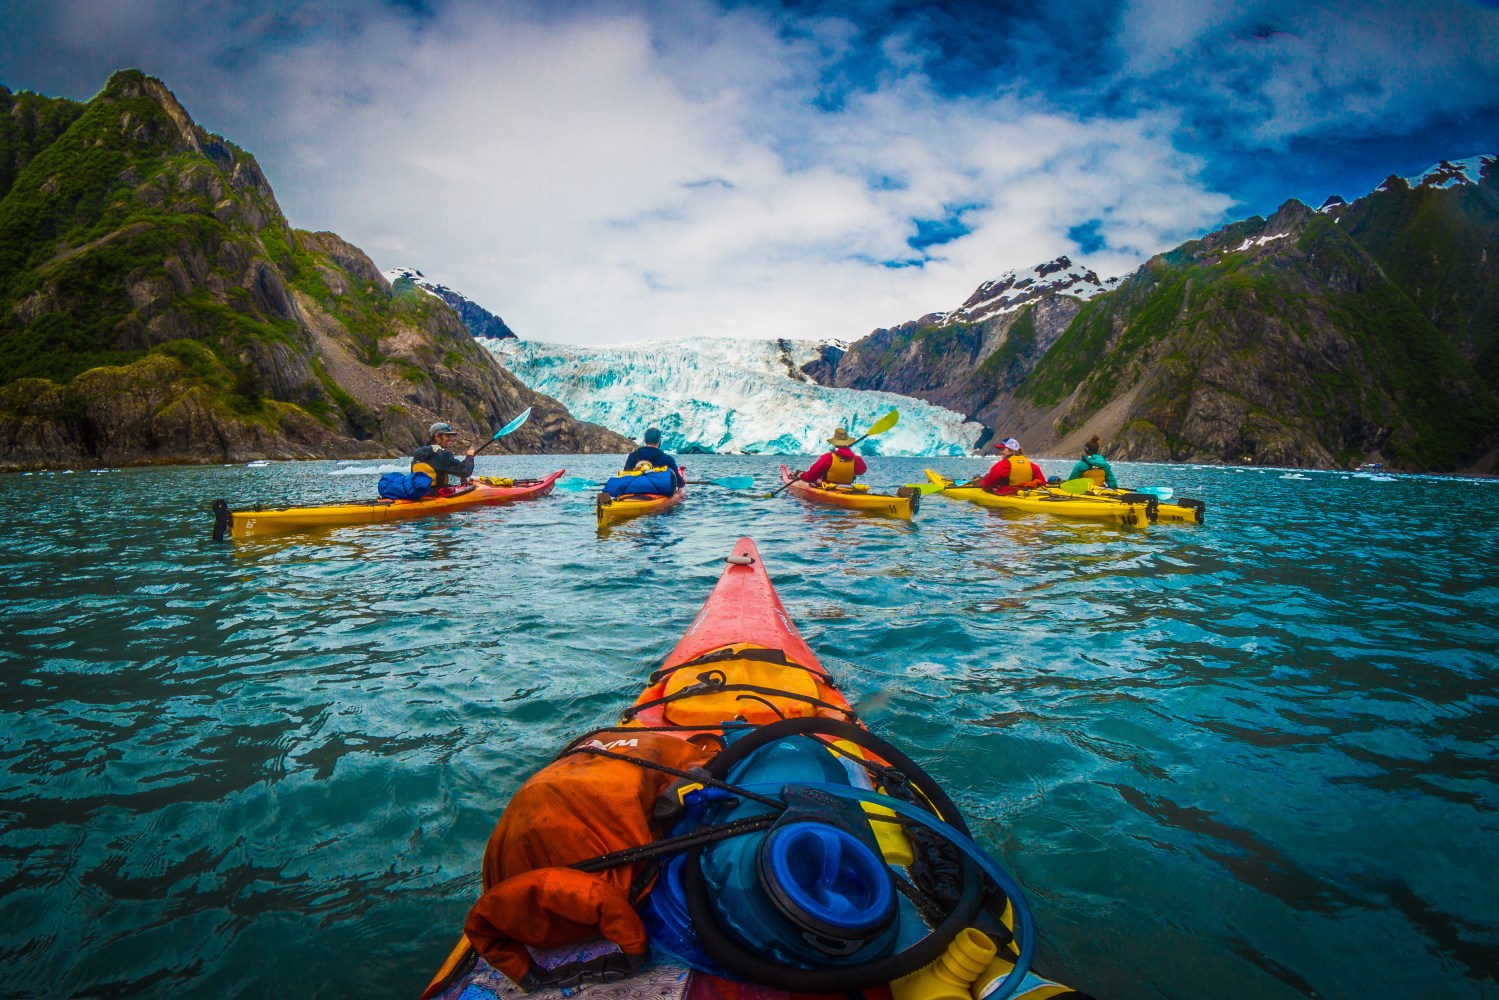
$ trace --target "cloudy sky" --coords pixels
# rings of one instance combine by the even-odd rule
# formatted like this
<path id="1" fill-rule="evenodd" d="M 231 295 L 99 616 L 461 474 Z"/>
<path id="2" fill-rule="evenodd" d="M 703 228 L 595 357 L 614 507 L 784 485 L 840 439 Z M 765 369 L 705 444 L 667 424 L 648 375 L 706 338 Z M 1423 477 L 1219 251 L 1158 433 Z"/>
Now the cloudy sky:
<path id="1" fill-rule="evenodd" d="M 1362 195 L 1391 173 L 1413 175 L 1438 160 L 1499 151 L 1499 5 L 1466 0 L 1319 3 L 1314 0 L 1055 0 L 1051 3 L 714 0 L 504 2 L 500 0 L 0 0 L 0 84 L 87 100 L 115 68 L 135 66 L 163 79 L 198 121 L 256 153 L 294 226 L 335 231 L 366 249 L 381 267 L 413 266 L 472 296 L 530 339 L 592 344 L 702 334 L 846 339 L 958 304 L 983 280 L 1066 253 L 1110 276 L 1231 219 L 1271 212 L 1289 196 L 1317 205 L 1327 194 Z"/>

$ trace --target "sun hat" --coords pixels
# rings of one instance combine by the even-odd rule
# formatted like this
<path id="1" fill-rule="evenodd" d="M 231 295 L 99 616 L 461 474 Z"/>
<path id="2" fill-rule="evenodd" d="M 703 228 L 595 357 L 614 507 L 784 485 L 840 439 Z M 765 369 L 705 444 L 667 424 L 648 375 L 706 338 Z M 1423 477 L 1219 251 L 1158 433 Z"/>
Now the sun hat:
<path id="1" fill-rule="evenodd" d="M 827 439 L 828 443 L 836 447 L 841 446 L 850 446 L 856 443 L 856 439 L 852 438 L 848 433 L 845 428 L 839 426 L 833 436 Z"/>
<path id="2" fill-rule="evenodd" d="M 1017 439 L 1011 437 L 1004 439 L 1001 443 L 1002 447 L 1018 452 L 1022 450 L 1021 446 Z"/>
<path id="3" fill-rule="evenodd" d="M 457 433 L 449 423 L 439 421 L 430 425 L 429 430 L 429 437 L 435 436 L 440 434 L 453 435 Z"/>

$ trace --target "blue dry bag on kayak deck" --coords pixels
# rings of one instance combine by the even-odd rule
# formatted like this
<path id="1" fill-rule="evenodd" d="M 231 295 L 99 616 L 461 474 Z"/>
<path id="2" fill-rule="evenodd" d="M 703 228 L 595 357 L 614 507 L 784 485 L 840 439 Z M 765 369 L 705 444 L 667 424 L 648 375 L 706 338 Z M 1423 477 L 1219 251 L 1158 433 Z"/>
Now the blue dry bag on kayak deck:
<path id="1" fill-rule="evenodd" d="M 382 475 L 378 482 L 378 494 L 382 499 L 403 500 L 419 500 L 425 497 L 433 482 L 432 478 L 424 472 L 410 473 L 389 472 Z"/>
<path id="2" fill-rule="evenodd" d="M 604 485 L 604 491 L 614 498 L 628 494 L 651 494 L 669 496 L 676 491 L 675 477 L 671 469 L 660 469 L 637 474 L 631 472 L 623 473 L 610 478 Z"/>
<path id="3" fill-rule="evenodd" d="M 684 841 L 685 852 L 666 858 L 641 914 L 653 947 L 690 966 L 795 993 L 834 993 L 889 983 L 929 965 L 968 927 L 1014 942 L 1020 950 L 1012 985 L 994 995 L 1008 998 L 1028 968 L 1033 945 L 1032 922 L 1018 887 L 971 839 L 952 800 L 903 753 L 852 723 L 796 717 L 742 732 L 725 732 L 725 747 L 702 768 L 711 784 L 683 779 L 657 803 L 660 819 L 675 815 L 671 839 Z"/>

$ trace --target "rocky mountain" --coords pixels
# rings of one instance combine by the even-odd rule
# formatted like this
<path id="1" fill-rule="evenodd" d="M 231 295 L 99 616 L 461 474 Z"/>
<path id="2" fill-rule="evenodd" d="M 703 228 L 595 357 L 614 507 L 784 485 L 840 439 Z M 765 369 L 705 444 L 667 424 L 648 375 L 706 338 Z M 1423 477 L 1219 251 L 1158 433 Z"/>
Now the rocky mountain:
<path id="1" fill-rule="evenodd" d="M 0 90 L 0 467 L 394 455 L 416 446 L 433 420 L 446 419 L 478 437 L 530 405 L 534 416 L 524 429 L 498 442 L 496 451 L 595 451 L 623 449 L 628 443 L 609 431 L 574 420 L 558 402 L 527 389 L 477 344 L 447 304 L 415 288 L 393 289 L 365 254 L 336 235 L 292 230 L 253 156 L 199 127 L 161 82 L 134 70 L 119 72 L 86 104 Z"/>
<path id="2" fill-rule="evenodd" d="M 407 282 L 414 287 L 433 295 L 447 303 L 458 315 L 473 337 L 495 340 L 513 338 L 517 336 L 502 319 L 459 292 L 446 285 L 431 280 L 420 271 L 412 268 L 401 267 L 382 272 L 395 290 L 401 290 L 401 282 Z"/>
<path id="3" fill-rule="evenodd" d="M 1400 469 L 1494 471 L 1499 455 L 1499 172 L 1494 156 L 1440 164 L 1416 179 L 1393 178 L 1354 203 L 1329 198 L 1318 211 L 1290 200 L 1268 220 L 1256 215 L 1153 258 L 1133 274 L 1112 284 L 1083 279 L 1086 297 L 1066 287 L 1041 287 L 1048 274 L 1073 275 L 1072 268 L 1041 265 L 1033 285 L 1022 288 L 1014 276 L 984 285 L 961 308 L 874 333 L 852 345 L 834 369 L 834 383 L 909 393 L 973 416 L 995 433 L 1018 436 L 1033 454 L 1070 454 L 1093 432 L 1103 436 L 1114 458 L 1338 467 L 1375 459 Z"/>
<path id="4" fill-rule="evenodd" d="M 912 395 L 966 414 L 989 427 L 980 443 L 991 437 L 998 401 L 1015 390 L 1077 315 L 1085 301 L 1118 286 L 1120 278 L 1100 279 L 1094 271 L 1063 256 L 1023 272 L 1011 271 L 982 285 L 959 307 L 887 329 L 879 329 L 850 346 L 840 359 L 806 370 L 824 384 Z"/>

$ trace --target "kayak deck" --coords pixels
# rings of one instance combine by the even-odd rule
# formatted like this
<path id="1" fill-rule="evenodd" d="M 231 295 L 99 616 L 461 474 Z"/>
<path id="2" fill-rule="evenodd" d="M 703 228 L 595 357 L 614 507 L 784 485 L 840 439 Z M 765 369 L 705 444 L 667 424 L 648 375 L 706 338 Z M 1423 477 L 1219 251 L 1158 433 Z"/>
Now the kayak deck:
<path id="1" fill-rule="evenodd" d="M 685 499 L 686 489 L 685 483 L 670 495 L 646 494 L 626 494 L 612 498 L 605 492 L 600 492 L 596 499 L 596 516 L 598 528 L 604 530 L 618 523 L 637 517 L 664 512 L 677 506 Z M 685 466 L 682 470 L 685 477 Z"/>
<path id="2" fill-rule="evenodd" d="M 798 479 L 798 473 L 782 464 L 780 474 L 787 492 L 804 501 L 889 518 L 910 520 L 919 508 L 920 492 L 903 487 L 894 495 L 880 494 L 869 491 L 867 487 L 843 486 L 834 484 L 805 482 Z"/>
<path id="3" fill-rule="evenodd" d="M 794 719 L 864 731 L 853 710 L 790 619 L 751 540 L 743 537 L 735 546 L 717 583 L 679 642 L 658 667 L 618 725 L 579 736 L 568 747 L 628 747 L 629 734 L 666 734 L 702 747 L 720 746 L 729 726 L 742 730 Z M 701 971 L 659 952 L 652 937 L 652 958 L 634 971 L 606 981 L 587 981 L 583 991 L 588 997 L 625 999 L 646 996 L 668 1000 L 721 1000 L 726 997 L 784 1000 L 809 995 L 802 989 L 792 991 Z M 551 1000 L 579 993 L 579 981 L 525 991 L 486 961 L 464 936 L 422 995 L 423 1000 L 450 1000 L 522 996 Z M 1008 953 L 994 959 L 1002 981 L 1017 962 L 1029 962 L 1028 951 L 1015 952 L 1018 903 L 1012 898 L 996 916 L 1011 936 Z M 1060 995 L 1081 996 L 1026 969 L 1011 996 L 1035 1000 Z M 834 757 L 851 753 L 882 767 L 902 757 L 893 747 L 867 755 L 838 736 L 823 736 Z M 548 961 L 594 954 L 600 941 L 544 950 Z M 961 815 L 940 792 L 928 797 L 933 809 L 962 829 Z M 877 1000 L 891 996 L 887 985 L 867 986 L 862 995 Z M 883 811 L 891 819 L 886 836 L 904 842 L 893 812 Z M 882 806 L 866 802 L 864 810 L 878 820 Z M 936 994 L 904 991 L 899 995 L 912 999 Z M 544 953 L 532 950 L 534 959 L 541 962 Z"/>
<path id="4" fill-rule="evenodd" d="M 376 523 L 438 515 L 475 507 L 543 497 L 551 493 L 556 480 L 564 474 L 564 468 L 540 478 L 529 480 L 502 480 L 491 477 L 477 477 L 472 483 L 472 489 L 453 494 L 413 501 L 382 499 L 303 507 L 229 510 L 223 501 L 215 501 L 215 537 L 222 540 L 222 527 L 236 540 L 261 535 L 321 528 Z"/>

